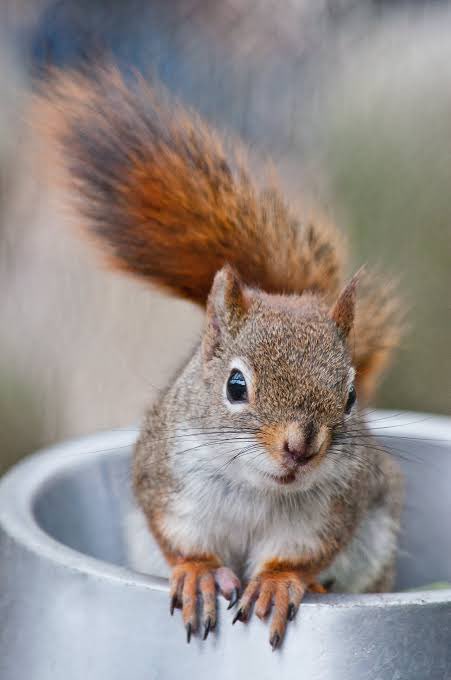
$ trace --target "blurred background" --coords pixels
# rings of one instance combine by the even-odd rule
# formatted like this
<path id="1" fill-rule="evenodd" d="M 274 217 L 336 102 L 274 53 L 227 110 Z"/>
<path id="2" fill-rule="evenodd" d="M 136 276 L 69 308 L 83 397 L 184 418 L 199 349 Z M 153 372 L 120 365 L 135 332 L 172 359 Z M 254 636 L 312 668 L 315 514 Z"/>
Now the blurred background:
<path id="1" fill-rule="evenodd" d="M 0 473 L 23 455 L 54 441 L 98 430 L 137 424 L 146 406 L 199 339 L 203 315 L 191 305 L 167 298 L 126 277 L 101 270 L 91 250 L 68 223 L 63 203 L 52 185 L 51 158 L 43 143 L 25 125 L 31 92 L 50 64 L 65 68 L 110 56 L 125 69 L 133 67 L 163 80 L 167 87 L 222 129 L 232 130 L 276 162 L 288 193 L 323 206 L 349 237 L 353 247 L 349 270 L 363 262 L 375 264 L 399 278 L 409 312 L 410 330 L 377 397 L 379 406 L 450 414 L 451 402 L 451 3 L 429 0 L 127 0 L 2 0 L 0 8 Z"/>

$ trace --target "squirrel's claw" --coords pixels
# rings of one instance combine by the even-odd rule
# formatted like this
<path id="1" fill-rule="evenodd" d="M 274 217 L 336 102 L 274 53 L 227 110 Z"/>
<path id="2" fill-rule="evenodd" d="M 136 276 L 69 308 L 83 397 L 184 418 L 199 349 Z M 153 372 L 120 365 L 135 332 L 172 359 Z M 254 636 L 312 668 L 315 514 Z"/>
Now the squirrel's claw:
<path id="1" fill-rule="evenodd" d="M 280 635 L 277 633 L 275 633 L 270 639 L 270 644 L 272 648 L 273 652 L 274 651 L 279 647 L 281 640 Z"/>
<path id="2" fill-rule="evenodd" d="M 270 644 L 274 652 L 282 643 L 286 628 L 287 622 L 292 621 L 295 617 L 306 590 L 310 590 L 314 592 L 326 592 L 322 586 L 316 582 L 306 585 L 298 571 L 291 570 L 289 571 L 267 571 L 258 575 L 251 580 L 244 592 L 238 604 L 238 608 L 233 619 L 233 624 L 237 621 L 245 622 L 249 617 L 252 606 L 255 602 L 255 614 L 261 619 L 265 619 L 273 609 L 270 631 Z"/>
<path id="3" fill-rule="evenodd" d="M 294 603 L 291 602 L 289 605 L 288 609 L 287 618 L 288 621 L 293 621 L 295 617 L 297 612 L 297 608 L 295 607 Z"/>
<path id="4" fill-rule="evenodd" d="M 173 616 L 175 608 L 176 608 L 180 606 L 179 604 L 178 597 L 177 593 L 175 593 L 171 595 L 170 604 L 170 612 L 171 616 Z"/>
<path id="5" fill-rule="evenodd" d="M 240 582 L 230 569 L 223 567 L 217 568 L 217 564 L 212 560 L 187 560 L 174 567 L 170 582 L 170 613 L 173 614 L 175 608 L 181 608 L 183 620 L 188 644 L 192 636 L 198 629 L 198 611 L 200 611 L 200 625 L 204 641 L 216 625 L 216 587 L 228 599 L 235 603 L 238 599 Z"/>
<path id="6" fill-rule="evenodd" d="M 210 617 L 207 617 L 205 622 L 204 625 L 203 640 L 206 640 L 211 629 L 212 629 L 211 625 L 211 621 Z"/>
<path id="7" fill-rule="evenodd" d="M 236 621 L 240 621 L 244 622 L 248 619 L 251 607 L 257 595 L 260 584 L 258 577 L 251 580 L 247 586 L 238 604 L 238 608 L 232 621 L 233 625 Z"/>
<path id="8" fill-rule="evenodd" d="M 235 614 L 233 619 L 232 620 L 232 625 L 234 625 L 238 620 L 240 621 L 244 621 L 243 615 L 243 611 L 240 607 Z"/>
<path id="9" fill-rule="evenodd" d="M 227 608 L 229 610 L 233 608 L 237 603 L 238 602 L 240 593 L 239 588 L 234 588 L 234 589 L 230 598 L 230 600 L 229 604 Z"/>

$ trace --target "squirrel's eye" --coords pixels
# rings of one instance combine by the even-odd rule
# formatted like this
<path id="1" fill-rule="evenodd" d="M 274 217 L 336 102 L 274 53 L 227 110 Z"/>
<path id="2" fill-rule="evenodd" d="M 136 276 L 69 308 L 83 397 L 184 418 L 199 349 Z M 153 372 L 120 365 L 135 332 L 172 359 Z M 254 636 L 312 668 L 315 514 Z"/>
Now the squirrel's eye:
<path id="1" fill-rule="evenodd" d="M 248 398 L 246 382 L 244 376 L 241 371 L 237 369 L 233 369 L 228 379 L 227 384 L 227 397 L 231 403 L 242 402 L 247 402 Z"/>
<path id="2" fill-rule="evenodd" d="M 349 414 L 352 408 L 355 403 L 357 397 L 356 392 L 355 386 L 351 384 L 345 409 L 345 413 Z"/>

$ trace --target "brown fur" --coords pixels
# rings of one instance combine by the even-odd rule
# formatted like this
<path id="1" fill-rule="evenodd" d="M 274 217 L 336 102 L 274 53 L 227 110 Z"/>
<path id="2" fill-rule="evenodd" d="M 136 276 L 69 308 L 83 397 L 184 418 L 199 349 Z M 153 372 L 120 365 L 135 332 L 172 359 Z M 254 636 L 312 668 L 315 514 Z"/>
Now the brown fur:
<path id="1" fill-rule="evenodd" d="M 115 70 L 96 69 L 89 78 L 75 73 L 57 76 L 40 106 L 47 107 L 53 133 L 62 148 L 71 186 L 78 197 L 79 213 L 89 230 L 107 246 L 109 257 L 121 268 L 156 283 L 178 295 L 207 306 L 204 336 L 193 356 L 148 415 L 137 444 L 134 461 L 134 491 L 150 527 L 172 568 L 172 597 L 182 608 L 188 637 L 197 626 L 196 599 L 202 595 L 205 636 L 216 619 L 214 580 L 221 559 L 233 560 L 227 545 L 242 531 L 244 542 L 235 548 L 245 563 L 255 547 L 256 568 L 240 602 L 237 617 L 247 618 L 253 601 L 263 618 L 274 603 L 270 643 L 276 648 L 282 639 L 286 621 L 297 608 L 307 587 L 315 585 L 318 576 L 346 549 L 374 509 L 386 514 L 394 544 L 402 496 L 397 467 L 390 466 L 383 451 L 374 451 L 359 407 L 347 408 L 354 368 L 359 398 L 366 399 L 400 334 L 394 293 L 370 276 L 359 273 L 342 291 L 342 255 L 339 235 L 324 222 L 304 223 L 296 217 L 275 188 L 261 189 L 251 180 L 237 144 L 226 153 L 226 145 L 199 117 L 173 102 L 157 87 L 152 89 L 139 78 L 126 85 Z M 300 554 L 286 561 L 282 555 L 260 554 L 257 536 L 274 517 L 283 525 L 276 537 L 295 544 Z M 224 391 L 234 360 L 250 372 L 247 403 L 231 404 Z M 384 554 L 375 555 L 376 567 L 363 555 L 360 568 L 374 583 L 388 584 L 394 557 L 389 539 Z M 256 460 L 228 458 L 221 445 L 251 441 Z M 310 521 L 316 532 L 310 541 L 285 538 L 285 521 L 296 535 L 298 521 L 302 524 Z M 295 449 L 308 443 L 310 458 L 306 464 L 288 459 L 290 437 Z M 196 444 L 187 448 L 185 436 Z M 233 573 L 228 582 L 240 583 Z"/>
<path id="2" fill-rule="evenodd" d="M 228 145 L 197 116 L 170 99 L 160 86 L 152 88 L 140 78 L 126 85 L 117 71 L 98 68 L 88 77 L 73 73 L 57 76 L 38 104 L 41 121 L 44 117 L 51 134 L 61 145 L 73 188 L 83 197 L 79 210 L 89 228 L 109 245 L 109 255 L 120 268 L 148 279 L 179 295 L 205 305 L 215 273 L 227 262 L 233 264 L 245 282 L 272 292 L 301 292 L 307 288 L 329 294 L 336 291 L 341 279 L 341 248 L 339 235 L 324 221 L 301 224 L 273 185 L 260 189 L 251 181 L 244 159 L 246 150 L 238 143 Z"/>

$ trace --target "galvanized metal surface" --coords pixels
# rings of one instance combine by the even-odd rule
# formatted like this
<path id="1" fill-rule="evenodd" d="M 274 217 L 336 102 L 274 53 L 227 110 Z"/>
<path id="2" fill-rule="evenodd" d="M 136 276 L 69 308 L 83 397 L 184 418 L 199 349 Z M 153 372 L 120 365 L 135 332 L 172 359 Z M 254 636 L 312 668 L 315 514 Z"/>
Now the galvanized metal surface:
<path id="1" fill-rule="evenodd" d="M 179 616 L 169 617 L 165 567 L 133 504 L 130 491 L 129 459 L 135 431 L 116 431 L 67 443 L 27 459 L 0 481 L 0 680 L 142 680 L 192 678 L 280 680 L 441 680 L 451 678 L 451 590 L 356 596 L 309 596 L 289 629 L 282 650 L 272 653 L 267 640 L 267 625 L 255 619 L 248 625 L 231 625 L 231 616 L 221 601 L 218 632 L 204 643 L 195 638 L 188 647 Z M 398 587 L 413 587 L 439 580 L 451 580 L 451 419 L 406 414 L 386 420 L 389 446 L 405 451 L 408 494 L 398 578 Z M 130 569 L 144 564 L 159 576 L 147 576 Z"/>

